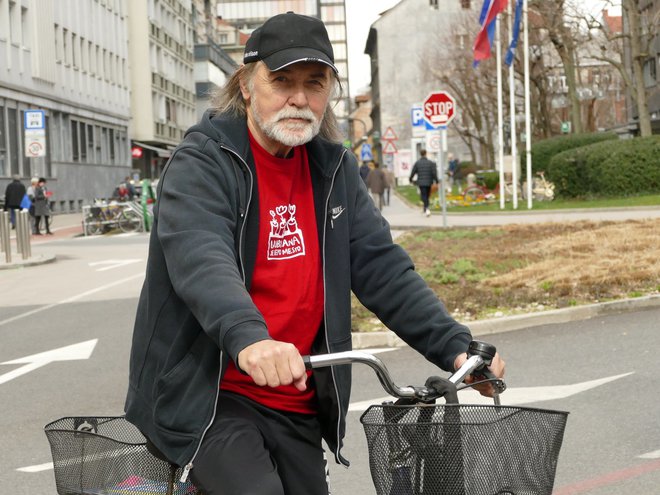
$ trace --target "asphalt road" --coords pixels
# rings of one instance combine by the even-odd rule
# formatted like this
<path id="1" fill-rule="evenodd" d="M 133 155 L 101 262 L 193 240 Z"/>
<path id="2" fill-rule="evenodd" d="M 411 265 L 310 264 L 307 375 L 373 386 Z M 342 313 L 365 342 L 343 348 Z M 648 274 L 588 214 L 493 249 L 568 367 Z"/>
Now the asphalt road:
<path id="1" fill-rule="evenodd" d="M 57 254 L 57 263 L 0 272 L 0 401 L 1 405 L 0 493 L 40 495 L 56 494 L 49 449 L 42 427 L 51 420 L 70 415 L 118 415 L 122 413 L 133 317 L 146 259 L 146 234 L 56 240 L 36 247 Z M 507 360 L 508 391 L 501 397 L 504 405 L 508 400 L 531 406 L 570 411 L 568 425 L 558 467 L 555 494 L 563 495 L 587 493 L 597 495 L 660 494 L 660 426 L 657 413 L 660 401 L 654 389 L 660 366 L 654 350 L 660 348 L 660 308 L 528 329 L 490 336 Z M 370 482 L 364 436 L 359 420 L 360 411 L 350 412 L 345 454 L 353 463 L 349 470 L 331 464 L 331 481 L 334 494 L 375 494 Z M 399 384 L 422 384 L 427 375 L 439 373 L 412 350 L 400 349 L 380 354 Z M 356 366 L 354 372 L 353 405 L 360 410 L 361 402 L 378 403 L 385 395 L 370 369 Z"/>

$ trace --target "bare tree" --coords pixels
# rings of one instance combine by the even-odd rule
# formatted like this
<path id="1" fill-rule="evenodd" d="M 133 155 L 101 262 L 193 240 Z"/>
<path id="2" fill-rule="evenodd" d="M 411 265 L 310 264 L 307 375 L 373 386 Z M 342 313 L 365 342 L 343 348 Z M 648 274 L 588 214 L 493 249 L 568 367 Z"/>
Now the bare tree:
<path id="1" fill-rule="evenodd" d="M 587 25 L 590 39 L 599 43 L 599 50 L 590 54 L 593 58 L 609 64 L 618 71 L 623 83 L 628 90 L 638 110 L 640 135 L 645 136 L 651 135 L 651 122 L 644 77 L 644 65 L 648 59 L 652 41 L 658 35 L 659 11 L 653 18 L 649 12 L 642 12 L 639 0 L 621 0 L 624 18 L 628 29 L 614 30 L 600 17 L 590 14 L 586 14 L 584 19 Z M 629 52 L 630 68 L 626 64 L 624 54 L 625 47 Z M 611 8 L 614 2 L 610 1 L 607 5 Z"/>
<path id="2" fill-rule="evenodd" d="M 572 128 L 575 133 L 583 133 L 583 128 L 580 99 L 578 94 L 577 47 L 580 39 L 579 26 L 572 20 L 566 0 L 531 0 L 530 5 L 539 15 L 539 19 L 543 21 L 543 26 L 547 31 L 548 36 L 562 62 L 565 77 L 567 86 Z"/>

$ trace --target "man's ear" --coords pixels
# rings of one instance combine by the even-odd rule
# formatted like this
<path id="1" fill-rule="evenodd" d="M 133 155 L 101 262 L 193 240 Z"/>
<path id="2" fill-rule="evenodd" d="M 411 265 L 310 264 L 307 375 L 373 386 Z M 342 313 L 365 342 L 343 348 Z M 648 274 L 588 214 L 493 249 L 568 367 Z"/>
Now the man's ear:
<path id="1" fill-rule="evenodd" d="M 239 81 L 240 81 L 240 88 L 243 98 L 245 101 L 249 101 L 250 93 L 249 94 L 248 86 L 247 82 L 244 77 L 241 77 Z"/>

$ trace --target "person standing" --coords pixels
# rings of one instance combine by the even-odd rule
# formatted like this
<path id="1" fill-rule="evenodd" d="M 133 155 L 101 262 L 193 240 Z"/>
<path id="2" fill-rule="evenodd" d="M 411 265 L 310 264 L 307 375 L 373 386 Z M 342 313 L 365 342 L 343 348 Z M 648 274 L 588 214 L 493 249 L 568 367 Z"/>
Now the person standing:
<path id="1" fill-rule="evenodd" d="M 363 162 L 359 169 L 360 176 L 365 183 L 366 185 L 366 181 L 368 176 L 371 171 L 371 169 L 367 163 Z"/>
<path id="2" fill-rule="evenodd" d="M 373 163 L 374 167 L 367 176 L 367 180 L 366 182 L 373 199 L 379 210 L 382 210 L 384 202 L 384 192 L 386 188 L 386 177 L 384 171 L 379 166 L 378 162 L 374 161 Z"/>
<path id="3" fill-rule="evenodd" d="M 302 355 L 344 351 L 351 349 L 351 291 L 389 327 L 436 364 L 450 371 L 465 362 L 471 337 L 468 328 L 456 322 L 417 272 L 405 250 L 393 242 L 389 226 L 375 207 L 360 176 L 355 156 L 342 146 L 333 104 L 341 86 L 327 29 L 319 19 L 289 12 L 269 18 L 247 41 L 243 61 L 199 123 L 188 130 L 163 171 L 159 183 L 145 279 L 136 312 L 125 410 L 127 419 L 144 434 L 152 451 L 180 467 L 204 495 L 328 495 L 323 438 L 339 464 L 348 464 L 341 453 L 350 397 L 350 366 L 306 371 Z M 504 373 L 504 363 L 497 355 L 491 368 L 498 377 Z"/>
<path id="4" fill-rule="evenodd" d="M 417 184 L 418 188 L 419 188 L 420 198 L 423 204 L 423 212 L 427 217 L 430 216 L 429 201 L 431 187 L 434 183 L 438 183 L 436 163 L 426 158 L 426 150 L 422 149 L 420 152 L 421 158 L 414 163 L 410 176 L 410 181 Z M 417 177 L 416 182 L 414 179 L 415 175 Z"/>
<path id="5" fill-rule="evenodd" d="M 7 185 L 5 192 L 4 205 L 4 211 L 10 211 L 10 221 L 13 229 L 15 229 L 16 219 L 16 211 L 21 209 L 21 203 L 26 193 L 26 189 L 20 180 L 20 175 L 14 175 L 11 182 Z"/>
<path id="6" fill-rule="evenodd" d="M 48 235 L 52 235 L 50 228 L 50 211 L 49 200 L 50 194 L 46 187 L 46 179 L 40 177 L 34 193 L 35 199 L 34 203 L 35 211 L 35 228 L 34 235 L 41 235 L 40 226 L 42 217 L 44 220 L 45 233 Z"/>

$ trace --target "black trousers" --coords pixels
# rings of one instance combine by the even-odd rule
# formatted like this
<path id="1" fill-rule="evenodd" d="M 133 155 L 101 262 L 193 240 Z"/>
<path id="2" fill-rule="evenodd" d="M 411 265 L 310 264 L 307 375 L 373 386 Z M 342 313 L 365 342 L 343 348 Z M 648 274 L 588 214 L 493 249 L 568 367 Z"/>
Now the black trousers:
<path id="1" fill-rule="evenodd" d="M 321 442 L 320 424 L 315 416 L 275 411 L 237 394 L 221 391 L 216 419 L 203 439 L 200 450 L 195 458 L 191 478 L 196 487 L 207 495 L 329 495 L 325 458 Z"/>
<path id="2" fill-rule="evenodd" d="M 431 186 L 419 186 L 420 193 L 420 197 L 423 203 L 424 210 L 428 209 L 429 207 L 429 198 Z"/>

